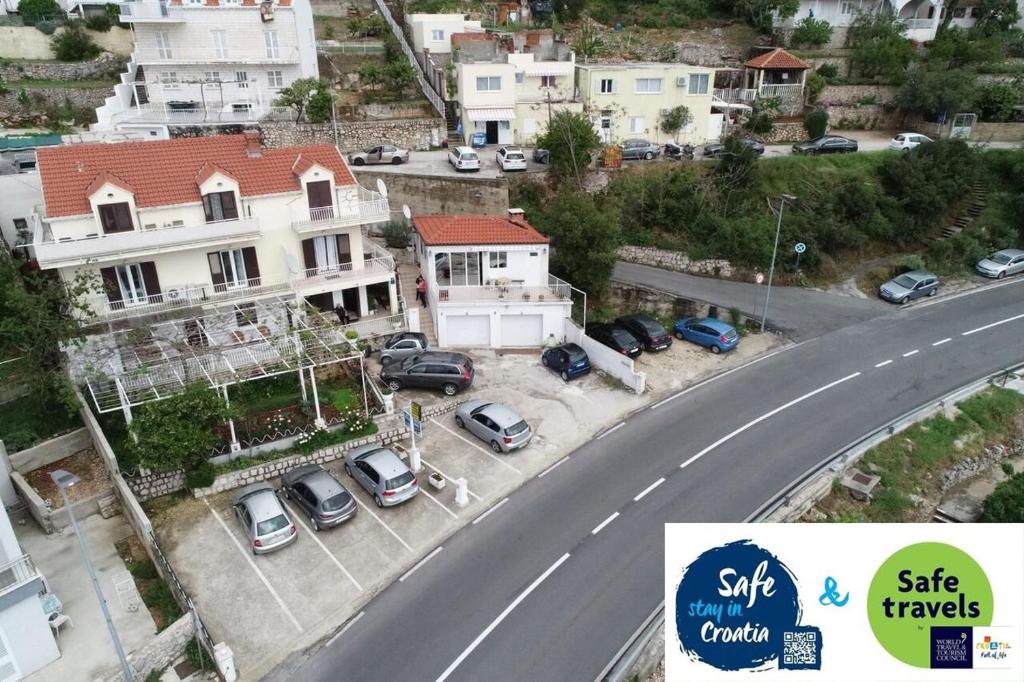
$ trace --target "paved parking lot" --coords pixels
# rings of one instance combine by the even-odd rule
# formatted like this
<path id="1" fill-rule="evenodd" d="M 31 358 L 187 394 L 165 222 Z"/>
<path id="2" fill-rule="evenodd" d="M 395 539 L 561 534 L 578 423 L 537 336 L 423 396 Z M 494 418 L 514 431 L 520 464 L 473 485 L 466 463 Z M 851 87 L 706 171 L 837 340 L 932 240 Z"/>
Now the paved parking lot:
<path id="1" fill-rule="evenodd" d="M 300 528 L 296 543 L 269 555 L 252 556 L 231 509 L 232 494 L 185 501 L 154 516 L 159 535 L 215 638 L 229 642 L 243 679 L 256 679 L 294 650 L 315 643 L 358 612 L 374 593 L 412 569 L 448 536 L 483 513 L 529 479 L 543 473 L 579 445 L 667 391 L 675 389 L 700 375 L 739 364 L 774 343 L 774 337 L 747 337 L 737 353 L 717 357 L 692 345 L 676 342 L 669 351 L 640 359 L 653 391 L 638 397 L 595 373 L 567 384 L 540 364 L 538 353 L 501 355 L 485 350 L 472 352 L 477 370 L 474 386 L 458 397 L 495 399 L 509 405 L 531 424 L 536 436 L 527 448 L 498 456 L 470 433 L 457 427 L 450 411 L 427 421 L 417 441 L 425 468 L 418 475 L 421 493 L 407 503 L 394 508 L 376 509 L 369 495 L 344 476 L 341 460 L 328 466 L 350 488 L 361 508 L 353 520 L 337 528 L 314 533 L 293 504 L 287 503 Z M 443 400 L 440 393 L 408 389 L 398 394 L 400 408 L 413 399 L 429 405 Z M 455 478 L 467 479 L 470 502 L 462 509 L 455 504 Z M 448 481 L 442 491 L 429 487 L 427 478 L 431 472 L 438 472 Z"/>

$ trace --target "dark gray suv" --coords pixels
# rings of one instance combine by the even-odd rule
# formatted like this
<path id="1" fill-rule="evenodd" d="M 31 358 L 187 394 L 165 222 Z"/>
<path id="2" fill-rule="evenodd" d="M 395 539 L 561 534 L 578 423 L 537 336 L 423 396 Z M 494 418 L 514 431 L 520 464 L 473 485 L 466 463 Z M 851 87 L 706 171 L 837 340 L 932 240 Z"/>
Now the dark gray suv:
<path id="1" fill-rule="evenodd" d="M 470 358 L 462 353 L 433 351 L 423 353 L 386 365 L 380 375 L 383 382 L 393 391 L 406 387 L 441 389 L 445 394 L 450 396 L 471 386 L 474 376 L 473 364 Z"/>
<path id="2" fill-rule="evenodd" d="M 334 476 L 318 464 L 309 464 L 294 468 L 283 474 L 281 490 L 286 498 L 292 500 L 308 517 L 314 532 L 324 528 L 336 526 L 350 519 L 356 514 L 357 505 L 352 496 Z"/>

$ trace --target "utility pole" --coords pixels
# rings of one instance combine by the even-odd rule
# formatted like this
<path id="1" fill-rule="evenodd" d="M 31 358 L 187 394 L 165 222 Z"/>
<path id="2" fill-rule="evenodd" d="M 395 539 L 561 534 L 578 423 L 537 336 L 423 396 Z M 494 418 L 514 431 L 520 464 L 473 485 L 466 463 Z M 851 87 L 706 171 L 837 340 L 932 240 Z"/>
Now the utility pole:
<path id="1" fill-rule="evenodd" d="M 782 194 L 774 243 L 772 258 L 768 277 L 765 302 L 760 328 L 761 333 L 765 332 L 767 317 L 772 285 L 777 252 L 780 236 L 784 205 L 788 201 L 795 202 L 797 197 L 787 194 Z"/>

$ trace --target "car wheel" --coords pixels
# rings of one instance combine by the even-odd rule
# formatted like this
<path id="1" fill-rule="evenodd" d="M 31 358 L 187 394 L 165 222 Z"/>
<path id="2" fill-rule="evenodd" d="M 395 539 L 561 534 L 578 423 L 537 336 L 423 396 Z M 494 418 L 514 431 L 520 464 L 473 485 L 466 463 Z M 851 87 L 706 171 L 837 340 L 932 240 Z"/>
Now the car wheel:
<path id="1" fill-rule="evenodd" d="M 928 294 L 929 297 L 932 297 L 936 295 L 937 293 L 937 287 L 935 288 L 933 288 Z"/>
<path id="2" fill-rule="evenodd" d="M 389 356 L 382 356 L 380 360 L 383 367 L 384 366 L 388 366 L 394 360 Z"/>
<path id="3" fill-rule="evenodd" d="M 396 379 L 392 379 L 388 381 L 388 388 L 393 391 L 397 391 L 401 389 L 402 385 L 400 381 Z"/>
<path id="4" fill-rule="evenodd" d="M 716 355 L 721 353 L 721 349 L 720 347 L 716 345 L 712 345 L 710 348 L 711 352 Z"/>
<path id="5" fill-rule="evenodd" d="M 282 488 L 281 491 L 283 495 L 286 500 L 290 500 L 291 498 L 287 488 Z"/>
<path id="6" fill-rule="evenodd" d="M 258 556 L 257 552 L 255 547 L 252 547 L 251 549 L 253 556 Z"/>
<path id="7" fill-rule="evenodd" d="M 381 499 L 378 495 L 374 495 L 374 501 L 377 507 L 379 508 L 383 508 L 383 503 Z"/>
<path id="8" fill-rule="evenodd" d="M 561 371 L 560 375 L 563 381 L 567 382 L 569 381 L 569 377 L 568 372 L 563 370 L 564 371 Z"/>
<path id="9" fill-rule="evenodd" d="M 463 419 L 459 416 L 455 416 L 454 420 L 457 426 L 460 428 L 464 429 L 465 425 Z"/>
<path id="10" fill-rule="evenodd" d="M 548 365 L 548 359 L 546 355 L 542 355 L 542 363 L 546 368 Z"/>
<path id="11" fill-rule="evenodd" d="M 496 441 L 492 440 L 490 443 L 491 448 L 494 452 L 499 454 L 502 453 L 502 449 L 500 444 Z"/>
<path id="12" fill-rule="evenodd" d="M 347 476 L 351 477 L 349 478 L 354 478 L 354 477 L 350 468 L 347 462 L 344 466 L 344 470 Z"/>
<path id="13" fill-rule="evenodd" d="M 311 526 L 314 532 L 320 532 L 321 528 L 318 522 L 315 517 L 311 516 L 310 521 Z"/>
<path id="14" fill-rule="evenodd" d="M 399 157 L 394 157 L 391 162 L 394 165 L 399 165 L 402 163 L 402 159 Z"/>
<path id="15" fill-rule="evenodd" d="M 897 302 L 901 305 L 907 304 L 909 300 L 909 296 L 905 296 Z"/>
<path id="16" fill-rule="evenodd" d="M 1005 277 L 1006 273 L 1005 271 L 998 272 L 997 279 L 1002 279 Z"/>
<path id="17" fill-rule="evenodd" d="M 455 384 L 451 383 L 447 383 L 442 386 L 443 393 L 448 396 L 452 396 L 456 394 L 458 390 L 458 388 Z"/>
<path id="18" fill-rule="evenodd" d="M 678 332 L 675 332 L 675 337 L 680 340 L 684 340 L 684 335 L 680 332 L 676 331 Z"/>
<path id="19" fill-rule="evenodd" d="M 354 159 L 353 164 L 356 166 L 361 166 L 365 165 L 365 161 L 361 158 L 358 158 Z"/>
<path id="20" fill-rule="evenodd" d="M 648 152 L 644 154 L 644 160 L 649 160 L 653 159 L 654 156 L 652 152 Z"/>

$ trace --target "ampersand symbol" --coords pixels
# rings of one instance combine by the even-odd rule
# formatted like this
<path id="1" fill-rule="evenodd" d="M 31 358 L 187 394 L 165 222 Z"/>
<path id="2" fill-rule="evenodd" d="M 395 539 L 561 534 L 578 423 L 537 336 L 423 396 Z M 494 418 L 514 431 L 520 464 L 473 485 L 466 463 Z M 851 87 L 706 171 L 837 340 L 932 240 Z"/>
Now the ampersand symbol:
<path id="1" fill-rule="evenodd" d="M 848 591 L 841 599 L 837 590 L 838 585 L 836 580 L 829 575 L 825 580 L 824 585 L 824 592 L 819 598 L 819 603 L 824 606 L 833 605 L 838 607 L 842 607 L 848 602 L 849 596 Z"/>

